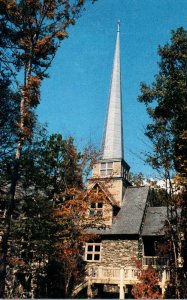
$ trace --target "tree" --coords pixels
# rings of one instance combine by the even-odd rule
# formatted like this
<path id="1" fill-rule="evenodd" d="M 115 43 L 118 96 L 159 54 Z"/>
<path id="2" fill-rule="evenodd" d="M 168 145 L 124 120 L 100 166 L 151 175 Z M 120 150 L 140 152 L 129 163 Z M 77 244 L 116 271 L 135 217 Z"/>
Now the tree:
<path id="1" fill-rule="evenodd" d="M 142 82 L 141 89 L 142 94 L 139 98 L 139 101 L 146 104 L 148 113 L 154 122 L 148 125 L 147 128 L 146 135 L 151 139 L 154 144 L 155 156 L 151 157 L 153 165 L 168 168 L 174 167 L 177 172 L 182 176 L 186 177 L 186 156 L 185 140 L 187 124 L 186 116 L 187 76 L 187 32 L 182 28 L 180 28 L 175 31 L 172 31 L 171 44 L 167 44 L 163 47 L 159 47 L 159 53 L 161 60 L 159 64 L 160 68 L 159 74 L 156 76 L 155 81 L 151 87 Z M 178 164 L 178 159 L 183 160 L 183 164 Z M 160 157 L 157 153 L 161 150 Z M 169 161 L 167 166 L 166 157 Z M 153 106 L 148 106 L 151 102 Z M 161 158 L 165 157 L 165 161 Z"/>
<path id="2" fill-rule="evenodd" d="M 53 134 L 49 137 L 45 136 L 45 132 L 42 132 L 43 136 L 38 136 L 33 143 L 26 148 L 23 153 L 23 158 L 21 162 L 22 173 L 21 175 L 21 182 L 24 189 L 34 185 L 36 190 L 40 189 L 46 194 L 51 201 L 58 202 L 62 202 L 62 199 L 58 199 L 61 193 L 63 193 L 66 189 L 72 187 L 83 188 L 82 177 L 82 154 L 78 152 L 76 148 L 72 137 L 65 139 L 59 134 Z"/>
<path id="3" fill-rule="evenodd" d="M 45 276 L 45 269 L 49 256 L 52 251 L 54 242 L 53 235 L 55 228 L 52 205 L 45 196 L 35 192 L 29 193 L 31 194 L 26 193 L 19 198 L 22 205 L 17 212 L 14 212 L 10 234 L 11 240 L 10 245 L 11 251 L 8 252 L 7 261 L 7 273 L 5 294 L 7 298 L 17 298 L 15 297 L 23 298 L 40 297 L 42 292 L 42 281 Z"/>
<path id="4" fill-rule="evenodd" d="M 38 266 L 42 259 L 46 258 L 49 251 L 50 242 L 48 241 L 50 228 L 50 224 L 52 223 L 52 206 L 44 192 L 36 184 L 36 177 L 40 175 L 39 172 L 40 168 L 37 164 L 46 139 L 46 135 L 45 130 L 35 128 L 35 137 L 32 143 L 27 142 L 23 149 L 23 153 L 20 164 L 22 173 L 19 173 L 17 192 L 15 198 L 15 208 L 12 215 L 10 235 L 7 258 L 7 270 L 5 296 L 9 298 L 20 297 L 30 297 L 33 289 L 33 280 L 37 273 L 41 273 L 42 268 Z M 5 193 L 5 200 L 8 197 Z M 5 171 L 5 177 L 7 174 L 5 169 Z"/>
<path id="5" fill-rule="evenodd" d="M 49 260 L 47 268 L 47 276 L 46 278 L 48 290 L 48 296 L 54 298 L 62 297 L 67 298 L 71 296 L 72 291 L 76 284 L 80 283 L 83 279 L 85 275 L 85 265 L 83 259 L 83 243 L 88 239 L 88 235 L 84 231 L 88 226 L 88 222 L 85 222 L 88 207 L 88 203 L 85 198 L 86 194 L 83 190 L 72 188 L 74 189 L 68 189 L 63 193 L 62 197 L 67 199 L 57 206 L 54 212 L 54 216 L 56 220 L 57 228 L 55 239 L 54 250 Z"/>
<path id="6" fill-rule="evenodd" d="M 145 179 L 144 175 L 140 172 L 137 174 L 133 174 L 131 171 L 130 174 L 130 182 L 131 182 L 133 186 L 135 186 L 139 187 L 144 185 Z"/>
<path id="7" fill-rule="evenodd" d="M 10 81 L 5 74 L 0 74 L 0 88 L 1 92 L 0 97 L 0 105 L 1 109 L 0 116 L 0 129 L 1 127 L 0 134 L 0 189 L 6 187 L 10 180 L 10 171 L 11 161 L 12 155 L 15 151 L 17 135 L 17 132 L 15 124 L 17 119 L 19 118 L 19 114 L 18 101 L 19 97 L 17 93 L 14 93 L 10 87 Z M 6 172 L 7 176 L 4 176 Z"/>
<path id="8" fill-rule="evenodd" d="M 24 297 L 69 297 L 74 286 L 79 283 L 85 274 L 85 265 L 82 258 L 83 250 L 83 243 L 88 239 L 93 238 L 86 234 L 84 230 L 91 226 L 95 225 L 95 219 L 88 222 L 88 209 L 90 204 L 89 197 L 93 200 L 101 199 L 101 195 L 94 192 L 88 197 L 86 189 L 82 182 L 83 172 L 85 165 L 89 168 L 87 159 L 91 160 L 88 148 L 82 154 L 77 151 L 72 138 L 63 139 L 60 134 L 54 134 L 48 137 L 45 128 L 40 128 L 38 125 L 35 129 L 35 134 L 32 143 L 28 143 L 24 146 L 20 165 L 21 171 L 18 181 L 18 185 L 19 191 L 16 195 L 15 200 L 17 204 L 12 217 L 12 224 L 10 233 L 11 249 L 8 254 L 7 261 L 8 261 L 6 282 L 7 286 L 5 295 L 7 298 Z"/>
<path id="9" fill-rule="evenodd" d="M 7 248 L 11 224 L 11 220 L 15 205 L 15 197 L 20 167 L 20 163 L 23 146 L 27 140 L 31 138 L 35 119 L 33 111 L 39 103 L 40 99 L 40 88 L 42 80 L 47 76 L 47 69 L 49 68 L 59 46 L 61 41 L 68 36 L 67 31 L 68 25 L 75 24 L 75 20 L 79 15 L 81 10 L 85 4 L 85 0 L 76 0 L 72 1 L 68 0 L 21 0 L 17 1 L 11 0 L 0 0 L 0 56 L 3 67 L 3 72 L 9 75 L 11 81 L 19 95 L 19 118 L 17 122 L 18 132 L 18 136 L 14 159 L 12 163 L 11 182 L 9 197 L 7 204 L 4 226 L 4 231 L 2 239 L 2 248 L 0 274 L 0 297 L 3 297 L 4 293 L 6 273 Z"/>
<path id="10" fill-rule="evenodd" d="M 168 207 L 166 206 L 168 205 L 167 198 L 168 198 L 167 195 L 167 191 L 165 189 L 156 187 L 157 186 L 152 186 L 151 197 L 151 205 L 155 207 L 164 206 Z"/>
<path id="11" fill-rule="evenodd" d="M 182 287 L 187 266 L 186 257 L 181 257 L 186 251 L 186 245 L 187 231 L 186 227 L 187 209 L 186 195 L 187 193 L 187 147 L 186 143 L 187 125 L 187 107 L 186 103 L 187 95 L 187 31 L 183 28 L 179 28 L 172 32 L 171 41 L 164 46 L 158 48 L 158 54 L 160 55 L 159 72 L 156 76 L 154 81 L 151 86 L 144 83 L 141 84 L 141 94 L 138 101 L 145 103 L 149 115 L 153 122 L 148 124 L 145 133 L 153 144 L 153 152 L 148 154 L 148 160 L 151 165 L 159 171 L 165 179 L 167 193 L 166 198 L 168 206 L 168 229 L 172 243 L 172 250 L 174 261 L 172 265 L 173 283 L 176 287 L 176 297 L 185 297 L 182 293 Z M 176 195 L 176 189 L 181 188 L 181 192 Z M 181 270 L 181 259 L 185 261 Z M 172 178 L 175 174 L 174 186 Z M 182 210 L 181 214 L 178 212 Z"/>
<path id="12" fill-rule="evenodd" d="M 71 137 L 63 141 L 61 134 L 50 136 L 43 154 L 43 169 L 44 175 L 47 175 L 49 180 L 48 187 L 51 190 L 48 192 L 54 194 L 50 197 L 55 198 L 55 194 L 59 195 L 67 188 L 79 187 L 79 188 L 83 187 L 82 178 L 82 170 L 81 161 L 82 155 L 77 150 L 73 143 L 73 138 Z"/>
<path id="13" fill-rule="evenodd" d="M 92 242 L 96 239 L 98 239 L 98 235 L 92 232 L 91 228 L 105 228 L 104 222 L 106 220 L 101 214 L 93 215 L 95 216 L 89 214 L 91 206 L 94 203 L 108 202 L 107 196 L 103 191 L 92 188 L 89 192 L 85 189 L 69 188 L 64 191 L 61 195 L 64 200 L 61 204 L 57 206 L 55 211 L 56 223 L 59 227 L 56 233 L 56 241 L 54 251 L 49 262 L 47 270 L 47 280 L 49 297 L 54 298 L 62 297 L 67 298 L 72 297 L 73 292 L 75 287 L 84 281 L 86 275 L 88 270 L 84 261 L 83 256 L 85 249 L 85 242 Z"/>
<path id="14" fill-rule="evenodd" d="M 134 260 L 134 262 L 139 271 L 138 272 L 138 276 L 139 282 L 133 285 L 132 294 L 136 299 L 157 299 L 161 298 L 161 293 L 159 287 L 159 276 L 158 271 L 155 270 L 152 266 L 148 266 L 148 268 L 143 270 L 141 261 L 137 260 Z"/>
<path id="15" fill-rule="evenodd" d="M 67 231 L 68 223 L 64 215 L 61 221 L 61 225 L 59 225 L 55 214 L 59 213 L 59 207 L 66 197 L 65 189 L 69 189 L 75 187 L 82 189 L 82 184 L 81 167 L 79 161 L 81 157 L 73 144 L 73 139 L 69 138 L 65 140 L 58 134 L 47 137 L 44 128 L 35 137 L 32 144 L 28 143 L 27 148 L 25 144 L 20 165 L 22 171 L 18 179 L 19 193 L 15 199 L 19 201 L 19 205 L 14 212 L 12 221 L 11 238 L 13 242 L 8 260 L 11 262 L 17 258 L 21 258 L 22 264 L 17 266 L 17 270 L 10 262 L 8 286 L 9 285 L 7 297 L 23 296 L 28 297 L 32 295 L 41 295 L 42 291 L 42 283 L 46 274 L 45 269 L 49 260 L 49 256 L 56 250 L 56 244 L 58 240 L 60 231 L 63 237 L 65 227 Z M 68 230 L 74 232 L 73 225 L 73 219 L 71 215 L 71 220 L 72 228 Z M 10 282 L 14 282 L 13 286 Z"/>

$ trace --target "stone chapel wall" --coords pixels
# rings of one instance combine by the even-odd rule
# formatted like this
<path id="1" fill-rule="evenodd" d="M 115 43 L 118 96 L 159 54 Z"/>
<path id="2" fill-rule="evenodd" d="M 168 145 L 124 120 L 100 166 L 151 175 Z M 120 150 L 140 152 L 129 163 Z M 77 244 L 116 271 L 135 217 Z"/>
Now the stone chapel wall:
<path id="1" fill-rule="evenodd" d="M 119 267 L 123 266 L 124 267 L 133 266 L 132 258 L 134 257 L 138 257 L 138 240 L 103 240 L 101 243 L 101 260 L 100 262 L 96 262 L 88 263 L 88 265 L 96 266 L 99 267 L 99 266 L 106 267 Z"/>

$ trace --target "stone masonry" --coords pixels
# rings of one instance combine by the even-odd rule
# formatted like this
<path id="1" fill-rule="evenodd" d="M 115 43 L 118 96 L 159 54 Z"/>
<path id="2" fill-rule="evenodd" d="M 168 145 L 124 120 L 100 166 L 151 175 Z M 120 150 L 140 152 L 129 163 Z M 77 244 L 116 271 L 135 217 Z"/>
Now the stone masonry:
<path id="1" fill-rule="evenodd" d="M 101 244 L 101 261 L 96 263 L 95 262 L 89 263 L 88 264 L 88 265 L 95 266 L 100 267 L 98 266 L 107 267 L 126 267 L 131 266 L 133 265 L 132 260 L 133 257 L 138 257 L 138 240 L 103 240 Z"/>

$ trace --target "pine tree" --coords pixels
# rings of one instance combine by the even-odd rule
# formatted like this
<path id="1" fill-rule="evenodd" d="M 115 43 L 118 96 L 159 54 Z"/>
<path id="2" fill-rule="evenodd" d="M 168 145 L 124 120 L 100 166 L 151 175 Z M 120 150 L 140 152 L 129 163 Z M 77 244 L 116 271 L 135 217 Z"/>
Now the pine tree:
<path id="1" fill-rule="evenodd" d="M 8 273 L 6 279 L 8 286 L 5 294 L 7 298 L 24 297 L 62 297 L 69 297 L 74 286 L 79 283 L 85 274 L 85 266 L 82 258 L 83 252 L 83 244 L 89 237 L 84 231 L 90 224 L 87 219 L 89 204 L 86 188 L 83 186 L 82 177 L 84 166 L 88 157 L 88 148 L 84 153 L 86 152 L 86 157 L 77 151 L 72 138 L 63 139 L 60 134 L 54 134 L 48 137 L 45 128 L 36 127 L 34 138 L 32 143 L 27 143 L 23 149 L 22 158 L 20 164 L 21 172 L 18 181 L 18 190 L 15 200 L 17 205 L 12 218 L 12 223 L 10 235 L 11 239 L 11 251 L 9 251 L 7 259 L 8 263 Z M 91 200 L 98 198 L 98 195 L 91 195 Z M 94 225 L 96 220 L 91 220 Z"/>
<path id="2" fill-rule="evenodd" d="M 85 3 L 85 0 L 76 0 L 72 1 L 68 0 L 21 0 L 17 1 L 11 0 L 0 0 L 0 57 L 4 72 L 9 75 L 11 81 L 19 95 L 19 119 L 17 120 L 18 136 L 14 158 L 12 163 L 11 182 L 9 197 L 7 202 L 6 213 L 4 223 L 4 232 L 2 238 L 2 248 L 0 270 L 0 297 L 3 297 L 5 288 L 6 268 L 8 245 L 8 241 L 10 232 L 12 215 L 15 207 L 15 198 L 20 168 L 21 155 L 25 142 L 31 138 L 35 119 L 33 112 L 40 101 L 40 88 L 42 81 L 47 75 L 47 71 L 51 64 L 54 58 L 61 41 L 68 36 L 67 31 L 68 26 L 75 23 L 76 18 L 78 17 Z"/>
<path id="3" fill-rule="evenodd" d="M 187 230 L 186 226 L 187 214 L 187 146 L 186 142 L 187 124 L 187 67 L 187 31 L 183 28 L 179 28 L 172 32 L 171 41 L 164 46 L 158 48 L 158 54 L 160 55 L 159 72 L 155 77 L 155 81 L 150 86 L 144 83 L 141 84 L 141 94 L 138 101 L 145 103 L 147 107 L 147 111 L 153 123 L 147 125 L 146 134 L 153 145 L 153 152 L 148 154 L 148 161 L 153 167 L 160 171 L 166 182 L 166 189 L 168 192 L 166 198 L 168 206 L 168 224 L 167 232 L 170 232 L 170 239 L 172 242 L 172 252 L 173 254 L 171 268 L 171 274 L 173 274 L 173 284 L 176 288 L 176 297 L 186 297 L 182 293 L 185 274 L 187 269 L 186 252 Z M 180 192 L 176 194 L 176 188 L 180 188 Z M 174 186 L 172 179 L 175 176 Z M 182 211 L 180 215 L 179 211 Z"/>

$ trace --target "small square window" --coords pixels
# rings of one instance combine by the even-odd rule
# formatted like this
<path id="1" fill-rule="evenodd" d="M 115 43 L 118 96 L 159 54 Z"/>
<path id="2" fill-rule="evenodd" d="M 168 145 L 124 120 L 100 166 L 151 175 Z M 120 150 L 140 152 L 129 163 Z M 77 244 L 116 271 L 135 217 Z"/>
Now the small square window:
<path id="1" fill-rule="evenodd" d="M 101 163 L 100 168 L 100 175 L 104 177 L 104 176 L 108 176 L 112 175 L 113 171 L 113 162 L 108 162 L 104 163 Z"/>
<path id="2" fill-rule="evenodd" d="M 103 214 L 103 202 L 97 202 L 99 203 L 95 202 L 91 202 L 90 206 L 89 215 L 92 216 L 102 216 Z"/>
<path id="3" fill-rule="evenodd" d="M 96 208 L 96 203 L 92 202 L 91 204 L 91 208 Z"/>
<path id="4" fill-rule="evenodd" d="M 93 261 L 92 260 L 92 254 L 87 254 L 87 260 Z"/>
<path id="5" fill-rule="evenodd" d="M 107 169 L 107 175 L 112 175 L 113 171 L 112 169 Z"/>
<path id="6" fill-rule="evenodd" d="M 103 203 L 102 202 L 98 202 L 98 206 L 96 207 L 100 208 L 103 208 Z"/>
<path id="7" fill-rule="evenodd" d="M 101 163 L 101 170 L 106 170 L 106 163 Z"/>
<path id="8" fill-rule="evenodd" d="M 113 162 L 108 162 L 107 167 L 107 169 L 113 169 Z"/>
<path id="9" fill-rule="evenodd" d="M 100 254 L 94 254 L 94 259 L 95 261 L 99 261 L 100 259 Z"/>
<path id="10" fill-rule="evenodd" d="M 100 252 L 100 245 L 95 245 L 95 250 L 96 252 Z"/>
<path id="11" fill-rule="evenodd" d="M 97 262 L 101 260 L 101 244 L 97 243 L 87 243 L 85 249 L 85 259 L 88 261 L 97 261 Z"/>
<path id="12" fill-rule="evenodd" d="M 88 245 L 87 251 L 90 252 L 94 251 L 93 250 L 93 245 Z"/>

